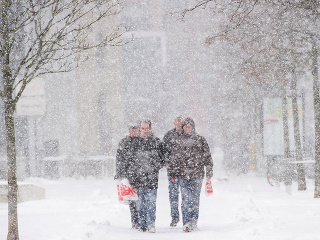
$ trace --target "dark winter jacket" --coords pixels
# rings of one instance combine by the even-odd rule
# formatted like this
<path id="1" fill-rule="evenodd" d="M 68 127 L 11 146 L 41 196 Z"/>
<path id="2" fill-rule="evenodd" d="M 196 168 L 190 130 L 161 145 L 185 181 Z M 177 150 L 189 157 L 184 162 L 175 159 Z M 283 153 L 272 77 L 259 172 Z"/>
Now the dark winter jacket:
<path id="1" fill-rule="evenodd" d="M 164 165 L 163 145 L 159 138 L 157 138 L 152 135 L 145 139 L 140 137 L 138 137 L 133 139 L 132 144 L 128 150 L 126 156 L 128 156 L 126 163 L 124 167 L 125 175 L 128 179 L 132 186 L 137 190 L 144 189 L 142 190 L 154 189 L 158 189 L 158 183 L 159 171 Z"/>
<path id="2" fill-rule="evenodd" d="M 164 148 L 164 152 L 165 160 L 166 164 L 169 164 L 169 157 L 172 151 L 173 146 L 175 142 L 181 134 L 175 128 L 167 132 L 164 136 L 163 140 Z"/>
<path id="3" fill-rule="evenodd" d="M 184 134 L 178 138 L 175 145 L 173 146 L 172 153 L 170 156 L 170 163 L 169 167 L 170 171 L 170 176 L 173 178 L 180 178 L 188 180 L 201 179 L 205 176 L 208 178 L 211 178 L 213 174 L 212 170 L 213 166 L 212 158 L 208 144 L 205 138 L 193 132 L 191 135 Z"/>
<path id="4" fill-rule="evenodd" d="M 119 146 L 117 150 L 116 161 L 116 172 L 115 179 L 126 178 L 128 177 L 128 167 L 131 163 L 133 160 L 133 153 L 134 139 L 136 139 L 129 136 L 124 137 L 119 143 Z"/>

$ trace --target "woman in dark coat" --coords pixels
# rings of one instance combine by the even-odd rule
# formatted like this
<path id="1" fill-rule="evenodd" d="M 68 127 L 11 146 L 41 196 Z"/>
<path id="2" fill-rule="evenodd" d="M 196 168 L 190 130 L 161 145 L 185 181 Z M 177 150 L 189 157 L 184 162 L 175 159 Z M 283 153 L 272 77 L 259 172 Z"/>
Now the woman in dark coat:
<path id="1" fill-rule="evenodd" d="M 139 131 L 138 126 L 130 126 L 129 129 L 129 135 L 124 138 L 120 141 L 118 151 L 117 149 L 116 162 L 116 174 L 115 179 L 119 179 L 120 180 L 123 178 L 127 178 L 127 179 L 131 178 L 131 174 L 129 166 L 133 164 L 133 155 L 135 142 L 136 138 L 139 134 Z M 139 221 L 137 209 L 136 205 L 136 201 L 130 200 L 129 201 L 129 207 L 131 215 L 132 230 L 133 229 L 139 229 Z"/>

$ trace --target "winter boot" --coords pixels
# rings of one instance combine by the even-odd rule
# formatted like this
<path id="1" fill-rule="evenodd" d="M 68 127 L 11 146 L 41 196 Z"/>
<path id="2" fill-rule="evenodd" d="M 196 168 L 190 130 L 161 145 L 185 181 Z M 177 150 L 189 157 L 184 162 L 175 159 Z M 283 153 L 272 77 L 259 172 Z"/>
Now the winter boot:
<path id="1" fill-rule="evenodd" d="M 170 227 L 176 227 L 178 222 L 178 220 L 172 220 L 171 224 L 170 222 Z"/>

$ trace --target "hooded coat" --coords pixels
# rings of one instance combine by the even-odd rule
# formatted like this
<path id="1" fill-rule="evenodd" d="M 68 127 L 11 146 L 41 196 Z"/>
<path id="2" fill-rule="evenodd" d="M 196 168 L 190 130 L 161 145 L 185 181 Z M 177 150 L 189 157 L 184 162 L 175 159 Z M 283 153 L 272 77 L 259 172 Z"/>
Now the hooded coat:
<path id="1" fill-rule="evenodd" d="M 189 124 L 192 126 L 192 130 L 191 134 L 183 133 L 176 141 L 172 149 L 172 152 L 170 156 L 170 163 L 169 167 L 170 171 L 170 176 L 173 178 L 179 178 L 188 180 L 201 179 L 205 177 L 210 178 L 213 176 L 213 163 L 209 147 L 207 142 L 205 138 L 199 135 L 195 131 L 195 126 L 194 121 L 190 118 L 186 118 L 183 123 L 182 127 L 187 124 Z"/>

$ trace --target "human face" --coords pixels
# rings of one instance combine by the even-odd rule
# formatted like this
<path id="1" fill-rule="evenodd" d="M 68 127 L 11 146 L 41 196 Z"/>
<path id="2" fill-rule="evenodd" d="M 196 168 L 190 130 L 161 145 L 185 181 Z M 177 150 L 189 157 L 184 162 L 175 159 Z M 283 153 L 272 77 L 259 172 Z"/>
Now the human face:
<path id="1" fill-rule="evenodd" d="M 192 126 L 189 124 L 185 124 L 187 125 L 184 125 L 183 129 L 185 134 L 188 134 L 186 135 L 191 134 L 192 130 Z"/>
<path id="2" fill-rule="evenodd" d="M 136 128 L 137 129 L 131 128 L 129 132 L 130 132 L 130 136 L 131 138 L 136 137 L 138 136 L 139 132 L 140 131 Z"/>
<path id="3" fill-rule="evenodd" d="M 175 127 L 178 132 L 181 132 L 182 128 L 180 127 L 182 127 L 182 123 L 181 119 L 176 119 L 174 122 Z"/>
<path id="4" fill-rule="evenodd" d="M 151 128 L 149 124 L 145 122 L 141 122 L 140 126 L 139 130 L 140 128 L 140 135 L 142 138 L 146 138 L 148 137 L 151 130 Z"/>

